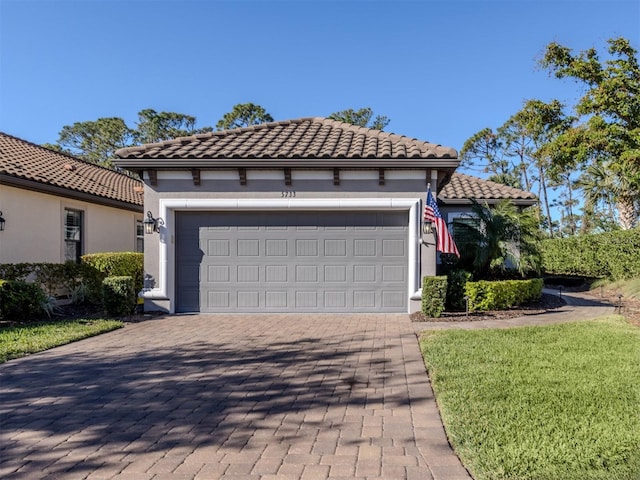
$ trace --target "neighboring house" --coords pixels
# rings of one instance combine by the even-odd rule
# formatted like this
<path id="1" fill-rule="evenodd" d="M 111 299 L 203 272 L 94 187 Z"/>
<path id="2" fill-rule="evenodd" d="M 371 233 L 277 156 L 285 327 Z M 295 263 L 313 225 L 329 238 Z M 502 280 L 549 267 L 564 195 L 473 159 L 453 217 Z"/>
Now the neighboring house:
<path id="1" fill-rule="evenodd" d="M 453 174 L 459 162 L 455 149 L 322 118 L 305 118 L 199 135 L 118 150 L 115 164 L 139 173 L 145 182 L 145 208 L 156 222 L 157 233 L 145 236 L 145 309 L 186 312 L 412 312 L 420 308 L 421 277 L 436 274 L 436 254 L 432 234 L 422 234 L 423 206 L 428 185 L 434 193 L 459 183 L 462 188 L 451 190 L 451 196 L 439 197 L 447 209 L 464 211 L 464 194 L 481 188 L 482 180 Z M 500 190 L 499 194 L 518 196 L 530 194 Z M 494 198 L 491 184 L 483 199 Z"/>
<path id="2" fill-rule="evenodd" d="M 457 221 L 468 221 L 471 217 L 471 198 L 483 205 L 492 206 L 503 200 L 509 200 L 515 205 L 523 208 L 537 204 L 537 197 L 532 193 L 498 183 L 459 173 L 454 173 L 447 184 L 438 192 L 438 200 L 441 207 L 441 211 L 446 217 L 449 224 L 454 226 Z"/>
<path id="3" fill-rule="evenodd" d="M 113 251 L 143 251 L 143 183 L 127 175 L 89 163 L 0 132 L 0 210 L 5 221 L 4 230 L 0 232 L 0 263 L 44 262 L 61 263 L 69 260 L 78 262 L 82 254 Z"/>

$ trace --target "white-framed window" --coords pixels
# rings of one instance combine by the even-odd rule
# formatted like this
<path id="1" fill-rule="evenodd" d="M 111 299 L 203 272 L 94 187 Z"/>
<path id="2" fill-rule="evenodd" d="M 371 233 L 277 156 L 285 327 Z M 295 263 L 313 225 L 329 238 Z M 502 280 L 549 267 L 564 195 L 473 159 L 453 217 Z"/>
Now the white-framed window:
<path id="1" fill-rule="evenodd" d="M 64 260 L 80 263 L 83 250 L 84 232 L 84 216 L 83 211 L 65 208 L 64 213 Z"/>
<path id="2" fill-rule="evenodd" d="M 136 220 L 136 252 L 140 252 L 140 253 L 144 252 L 144 225 L 142 220 Z"/>

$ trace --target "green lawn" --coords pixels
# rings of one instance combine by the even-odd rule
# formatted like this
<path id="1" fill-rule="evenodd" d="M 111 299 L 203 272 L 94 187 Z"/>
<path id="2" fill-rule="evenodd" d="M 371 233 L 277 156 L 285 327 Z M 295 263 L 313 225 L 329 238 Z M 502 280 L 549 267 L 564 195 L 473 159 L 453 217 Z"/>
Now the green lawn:
<path id="1" fill-rule="evenodd" d="M 45 322 L 0 328 L 0 363 L 29 354 L 34 353 L 113 330 L 123 326 L 122 322 L 114 320 L 93 319 L 89 320 L 76 319 Z"/>
<path id="2" fill-rule="evenodd" d="M 421 347 L 449 438 L 459 456 L 476 480 L 491 479 L 537 480 L 640 479 L 640 329 L 630 325 L 620 316 L 608 316 L 596 320 L 547 326 L 473 331 L 451 330 L 425 333 L 421 338 Z"/>

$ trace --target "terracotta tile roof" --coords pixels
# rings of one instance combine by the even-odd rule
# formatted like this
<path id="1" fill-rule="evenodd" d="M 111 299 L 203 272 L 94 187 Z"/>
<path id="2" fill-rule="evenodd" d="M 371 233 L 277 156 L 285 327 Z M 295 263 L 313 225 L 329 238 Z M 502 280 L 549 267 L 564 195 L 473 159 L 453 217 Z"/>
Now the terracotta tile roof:
<path id="1" fill-rule="evenodd" d="M 139 206 L 143 205 L 142 182 L 131 177 L 103 167 L 40 146 L 7 134 L 0 132 L 0 176 L 5 176 L 37 183 L 47 186 L 64 188 L 71 192 L 78 192 L 98 197 Z"/>
<path id="2" fill-rule="evenodd" d="M 237 159 L 241 158 L 270 159 L 316 159 L 320 158 L 333 159 L 384 159 L 448 159 L 457 160 L 457 153 L 455 149 L 413 139 L 408 137 L 352 125 L 319 117 L 266 123 L 244 128 L 199 134 L 158 143 L 120 149 L 115 154 L 124 159 Z"/>
<path id="3" fill-rule="evenodd" d="M 438 197 L 444 204 L 467 203 L 469 198 L 473 198 L 479 201 L 487 201 L 490 203 L 504 199 L 510 199 L 522 204 L 533 204 L 537 202 L 537 198 L 533 193 L 522 190 L 487 180 L 460 173 L 454 173 L 451 177 L 450 181 L 438 193 Z"/>

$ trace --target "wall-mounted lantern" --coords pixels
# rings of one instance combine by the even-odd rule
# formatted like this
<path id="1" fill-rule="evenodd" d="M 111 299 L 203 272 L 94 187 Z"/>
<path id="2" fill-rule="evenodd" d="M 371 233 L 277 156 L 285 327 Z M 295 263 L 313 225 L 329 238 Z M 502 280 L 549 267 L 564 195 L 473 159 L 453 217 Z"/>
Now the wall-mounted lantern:
<path id="1" fill-rule="evenodd" d="M 162 218 L 157 218 L 157 219 L 153 217 L 151 212 L 149 210 L 147 213 L 147 218 L 143 222 L 146 235 L 147 234 L 151 234 L 155 232 L 159 232 L 159 227 L 165 224 Z"/>
<path id="2" fill-rule="evenodd" d="M 423 234 L 431 234 L 433 225 L 432 222 L 425 220 L 424 220 L 422 224 L 422 230 Z"/>
<path id="3" fill-rule="evenodd" d="M 0 211 L 0 231 L 3 231 L 5 227 L 5 220 L 2 216 L 2 211 Z"/>

